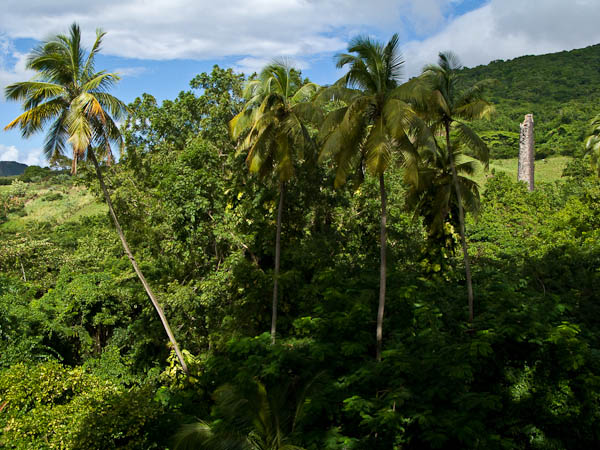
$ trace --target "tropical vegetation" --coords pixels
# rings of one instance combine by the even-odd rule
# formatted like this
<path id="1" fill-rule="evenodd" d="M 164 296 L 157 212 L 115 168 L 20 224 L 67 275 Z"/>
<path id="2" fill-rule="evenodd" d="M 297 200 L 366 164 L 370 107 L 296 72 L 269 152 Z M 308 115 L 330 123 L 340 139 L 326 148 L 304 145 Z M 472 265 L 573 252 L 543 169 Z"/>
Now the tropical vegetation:
<path id="1" fill-rule="evenodd" d="M 337 68 L 348 66 L 348 72 L 332 86 L 320 93 L 319 98 L 343 103 L 339 108 L 333 109 L 324 120 L 321 129 L 323 143 L 320 159 L 331 158 L 335 161 L 336 169 L 335 187 L 344 184 L 350 171 L 357 170 L 362 174 L 365 169 L 378 178 L 381 207 L 380 230 L 380 270 L 379 293 L 376 333 L 376 359 L 381 361 L 384 311 L 385 307 L 387 267 L 387 197 L 384 174 L 395 159 L 404 163 L 407 180 L 415 176 L 418 142 L 413 138 L 420 135 L 418 118 L 407 103 L 400 98 L 399 89 L 403 61 L 399 51 L 399 38 L 396 33 L 385 46 L 366 37 L 357 37 L 350 42 L 348 49 L 350 53 L 337 55 Z"/>
<path id="2" fill-rule="evenodd" d="M 280 258 L 281 225 L 284 199 L 285 185 L 294 175 L 295 167 L 305 159 L 305 151 L 309 152 L 314 145 L 307 127 L 310 120 L 315 120 L 315 111 L 318 124 L 319 111 L 310 104 L 310 99 L 319 86 L 309 82 L 303 83 L 299 72 L 283 60 L 266 66 L 262 71 L 259 78 L 248 82 L 244 91 L 244 97 L 247 101 L 246 105 L 229 123 L 232 136 L 236 140 L 242 133 L 247 132 L 239 149 L 248 153 L 246 160 L 250 171 L 264 176 L 270 172 L 275 173 L 278 180 L 279 199 L 277 213 L 271 332 L 273 344 L 276 339 L 276 331 Z"/>
<path id="3" fill-rule="evenodd" d="M 122 118 L 127 110 L 126 105 L 106 91 L 120 78 L 116 74 L 95 70 L 95 56 L 100 52 L 104 32 L 97 30 L 95 40 L 86 58 L 81 45 L 81 32 L 78 24 L 72 24 L 69 35 L 58 35 L 33 50 L 27 61 L 26 68 L 38 73 L 32 80 L 8 85 L 5 90 L 6 98 L 10 100 L 21 101 L 25 111 L 6 126 L 5 131 L 19 126 L 24 138 L 42 130 L 47 122 L 52 121 L 44 146 L 44 153 L 49 161 L 57 160 L 64 154 L 65 144 L 70 143 L 72 150 L 72 174 L 76 174 L 78 159 L 88 158 L 93 163 L 100 186 L 124 249 L 163 323 L 166 332 L 179 358 L 183 368 L 187 370 L 185 362 L 162 309 L 133 256 L 120 225 L 103 178 L 96 153 L 105 158 L 109 165 L 113 159 L 111 141 L 121 144 L 121 134 L 114 120 Z"/>
<path id="4" fill-rule="evenodd" d="M 510 78 L 497 75 L 498 85 L 480 81 L 513 69 L 514 61 L 461 70 L 448 53 L 421 76 L 405 82 L 397 75 L 401 65 L 395 37 L 385 44 L 359 36 L 336 61 L 347 72 L 340 81 L 318 88 L 289 65 L 276 62 L 248 77 L 217 66 L 191 79 L 189 90 L 161 103 L 146 93 L 127 106 L 121 130 L 102 128 L 115 111 L 98 99 L 109 90 L 88 85 L 80 94 L 90 102 L 68 100 L 60 88 L 18 83 L 26 111 L 14 125 L 29 134 L 62 122 L 62 147 L 53 147 L 54 168 L 31 167 L 0 184 L 0 447 L 12 449 L 345 449 L 595 449 L 600 441 L 600 312 L 596 296 L 600 288 L 600 182 L 585 148 L 594 153 L 594 110 L 580 122 L 581 136 L 567 138 L 575 156 L 537 162 L 534 192 L 505 171 L 511 161 L 494 159 L 493 126 L 508 113 L 497 89 Z M 181 351 L 165 344 L 164 329 L 115 228 L 118 224 L 170 322 Z M 70 34 L 41 44 L 32 58 L 48 49 L 58 77 L 68 77 L 60 62 L 76 45 L 73 26 Z M 552 98 L 557 68 L 545 69 L 547 57 L 517 59 L 532 64 L 544 99 Z M 476 311 L 470 322 L 464 301 L 469 261 Z M 108 164 L 108 135 L 123 143 L 118 160 Z M 47 102 L 61 107 L 62 115 L 41 116 Z M 488 122 L 478 119 L 493 103 L 496 111 Z M 505 125 L 518 130 L 521 110 Z M 98 52 L 76 52 L 84 63 Z M 485 173 L 486 149 L 491 151 L 490 171 Z M 544 128 L 542 115 L 536 112 L 536 127 Z M 62 85 L 51 77 L 35 82 Z M 583 59 L 593 48 L 572 53 Z"/>

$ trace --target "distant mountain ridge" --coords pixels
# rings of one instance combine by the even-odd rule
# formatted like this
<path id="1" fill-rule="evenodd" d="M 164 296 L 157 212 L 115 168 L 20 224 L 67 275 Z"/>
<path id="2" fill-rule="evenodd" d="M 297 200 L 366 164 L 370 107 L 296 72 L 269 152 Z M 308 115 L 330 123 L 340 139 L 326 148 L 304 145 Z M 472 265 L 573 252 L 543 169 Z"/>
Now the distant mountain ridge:
<path id="1" fill-rule="evenodd" d="M 479 121 L 474 124 L 475 129 L 483 134 L 491 147 L 493 157 L 515 157 L 518 153 L 519 125 L 527 113 L 533 113 L 535 125 L 536 156 L 542 157 L 553 154 L 576 155 L 582 152 L 584 139 L 589 129 L 589 121 L 600 112 L 600 43 L 585 48 L 537 56 L 523 56 L 507 61 L 497 60 L 485 65 L 465 69 L 461 72 L 464 82 L 469 83 L 488 78 L 496 79 L 499 83 L 489 91 L 487 97 L 496 106 L 496 113 L 491 121 Z"/>
<path id="2" fill-rule="evenodd" d="M 28 165 L 12 161 L 0 161 L 0 176 L 12 176 L 19 175 L 23 174 Z"/>

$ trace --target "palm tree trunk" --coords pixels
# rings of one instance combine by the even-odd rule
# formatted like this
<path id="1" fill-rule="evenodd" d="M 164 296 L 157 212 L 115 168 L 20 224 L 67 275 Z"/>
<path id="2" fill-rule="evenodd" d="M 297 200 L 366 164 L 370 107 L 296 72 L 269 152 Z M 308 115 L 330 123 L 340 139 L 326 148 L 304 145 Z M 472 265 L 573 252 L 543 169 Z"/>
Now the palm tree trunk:
<path id="1" fill-rule="evenodd" d="M 382 334 L 386 288 L 386 272 L 387 266 L 386 257 L 387 241 L 386 234 L 387 212 L 387 199 L 384 181 L 384 176 L 382 172 L 379 177 L 381 204 L 381 219 L 380 242 L 380 278 L 379 301 L 377 319 L 376 342 L 376 357 L 377 361 L 381 361 L 382 345 Z"/>
<path id="2" fill-rule="evenodd" d="M 466 240 L 464 212 L 456 168 L 453 154 L 450 145 L 450 124 L 447 120 L 445 124 L 447 150 L 450 159 L 453 181 L 457 198 L 459 213 L 459 229 L 464 260 L 468 295 L 469 319 L 469 323 L 473 322 L 474 314 L 474 305 L 472 281 L 470 265 L 470 262 Z"/>
<path id="3" fill-rule="evenodd" d="M 283 182 L 280 182 L 279 187 L 279 201 L 277 217 L 275 255 L 275 264 L 274 277 L 273 292 L 272 313 L 271 336 L 273 345 L 276 340 L 276 324 L 277 318 L 278 296 L 278 284 L 280 265 L 280 247 L 281 230 L 282 214 L 284 198 L 284 186 Z"/>
<path id="4" fill-rule="evenodd" d="M 119 236 L 124 250 L 128 257 L 137 275 L 144 287 L 161 320 L 164 328 L 180 362 L 185 373 L 188 374 L 188 369 L 176 340 L 172 332 L 162 308 L 146 280 L 135 259 L 129 247 L 115 212 L 107 189 L 102 176 L 98 162 L 92 149 L 88 147 L 88 156 L 93 162 L 99 182 Z"/>

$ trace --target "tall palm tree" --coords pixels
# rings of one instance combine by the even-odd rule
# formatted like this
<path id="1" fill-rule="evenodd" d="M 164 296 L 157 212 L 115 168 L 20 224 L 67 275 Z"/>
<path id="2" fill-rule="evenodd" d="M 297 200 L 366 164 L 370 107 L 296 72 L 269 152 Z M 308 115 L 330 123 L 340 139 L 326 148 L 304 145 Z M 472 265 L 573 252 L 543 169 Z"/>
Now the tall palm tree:
<path id="1" fill-rule="evenodd" d="M 600 174 L 600 114 L 591 120 L 590 124 L 591 126 L 591 131 L 589 136 L 587 137 L 585 145 L 586 147 L 586 151 L 591 154 L 592 167 Z"/>
<path id="2" fill-rule="evenodd" d="M 64 154 L 68 142 L 72 147 L 72 174 L 76 173 L 78 160 L 85 158 L 91 160 L 124 250 L 155 308 L 185 372 L 187 367 L 162 309 L 133 256 L 114 210 L 108 191 L 104 182 L 96 153 L 110 163 L 112 159 L 111 143 L 123 144 L 116 121 L 127 113 L 126 105 L 107 91 L 119 80 L 118 74 L 95 70 L 95 58 L 100 50 L 104 32 L 97 30 L 95 41 L 88 55 L 81 45 L 81 32 L 79 26 L 73 23 L 69 35 L 56 35 L 33 50 L 27 61 L 27 68 L 38 72 L 32 80 L 11 84 L 5 88 L 5 98 L 23 103 L 24 112 L 6 126 L 5 130 L 20 127 L 23 137 L 28 137 L 41 130 L 52 121 L 44 144 L 44 151 L 48 160 L 54 161 Z"/>
<path id="3" fill-rule="evenodd" d="M 281 241 L 281 227 L 285 185 L 294 176 L 294 168 L 304 157 L 304 151 L 313 143 L 306 125 L 310 121 L 320 121 L 320 112 L 309 101 L 319 87 L 313 83 L 303 83 L 300 73 L 285 61 L 277 61 L 264 67 L 257 79 L 249 81 L 244 90 L 245 106 L 230 122 L 230 130 L 233 138 L 238 139 L 246 132 L 245 138 L 239 144 L 239 150 L 247 152 L 247 163 L 250 171 L 262 177 L 273 173 L 278 179 L 279 198 L 277 214 L 271 333 L 273 343 L 275 344 L 278 300 L 278 282 L 280 266 Z"/>
<path id="4" fill-rule="evenodd" d="M 399 50 L 399 35 L 394 35 L 386 45 L 361 36 L 355 38 L 350 42 L 347 53 L 337 55 L 337 68 L 349 67 L 348 72 L 332 86 L 322 91 L 317 98 L 322 101 L 336 100 L 345 105 L 328 113 L 321 127 L 323 143 L 320 159 L 334 158 L 336 166 L 335 187 L 342 185 L 351 171 L 358 165 L 364 164 L 369 172 L 378 177 L 381 202 L 380 247 L 380 274 L 379 297 L 376 331 L 376 358 L 381 361 L 384 310 L 386 293 L 387 201 L 384 174 L 390 164 L 394 153 L 400 154 L 406 167 L 405 176 L 410 177 L 415 176 L 417 159 L 416 140 L 420 123 L 408 104 L 401 100 L 401 71 L 403 63 Z"/>
<path id="5" fill-rule="evenodd" d="M 439 56 L 438 64 L 425 66 L 420 79 L 424 84 L 415 83 L 416 104 L 430 125 L 434 133 L 445 136 L 447 154 L 452 176 L 458 207 L 459 230 L 464 260 L 467 286 L 470 323 L 474 318 L 473 292 L 470 262 L 465 234 L 464 201 L 466 193 L 461 187 L 457 171 L 456 158 L 456 150 L 452 146 L 451 134 L 455 133 L 461 143 L 461 148 L 466 149 L 487 168 L 489 161 L 489 151 L 484 141 L 464 122 L 487 117 L 493 112 L 493 106 L 482 98 L 483 92 L 493 81 L 489 80 L 484 80 L 465 88 L 460 85 L 459 72 L 462 66 L 457 57 L 451 52 L 441 52 Z"/>

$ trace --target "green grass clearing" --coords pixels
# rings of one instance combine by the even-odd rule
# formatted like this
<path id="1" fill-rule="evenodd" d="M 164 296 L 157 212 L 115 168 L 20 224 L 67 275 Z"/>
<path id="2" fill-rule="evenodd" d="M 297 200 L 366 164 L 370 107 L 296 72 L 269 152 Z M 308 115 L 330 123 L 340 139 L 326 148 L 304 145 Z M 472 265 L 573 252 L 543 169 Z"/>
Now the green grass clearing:
<path id="1" fill-rule="evenodd" d="M 26 229 L 28 225 L 36 223 L 45 223 L 60 224 L 77 220 L 82 217 L 107 213 L 107 207 L 84 187 L 80 186 L 63 186 L 59 185 L 47 186 L 41 186 L 37 184 L 29 184 L 28 189 L 27 200 L 22 211 L 8 214 L 8 220 L 0 226 L 1 230 L 17 232 Z"/>
<path id="2" fill-rule="evenodd" d="M 562 173 L 566 165 L 572 158 L 565 156 L 555 156 L 540 160 L 535 161 L 534 183 L 547 182 L 553 182 L 561 179 Z M 491 160 L 489 170 L 486 174 L 483 170 L 478 170 L 474 177 L 479 184 L 481 188 L 485 189 L 485 183 L 492 173 L 498 173 L 503 172 L 508 174 L 512 179 L 517 180 L 518 158 L 512 158 L 508 159 Z"/>

